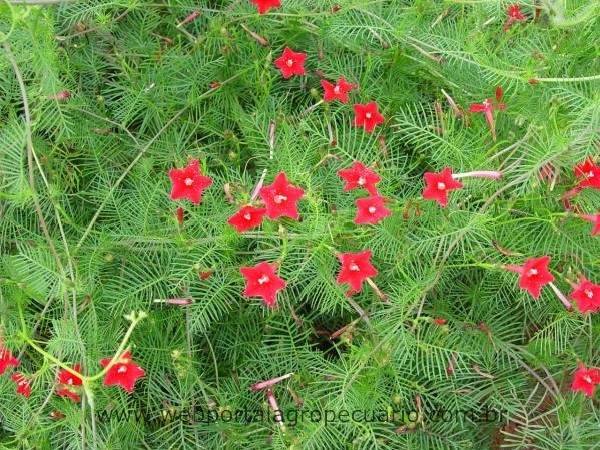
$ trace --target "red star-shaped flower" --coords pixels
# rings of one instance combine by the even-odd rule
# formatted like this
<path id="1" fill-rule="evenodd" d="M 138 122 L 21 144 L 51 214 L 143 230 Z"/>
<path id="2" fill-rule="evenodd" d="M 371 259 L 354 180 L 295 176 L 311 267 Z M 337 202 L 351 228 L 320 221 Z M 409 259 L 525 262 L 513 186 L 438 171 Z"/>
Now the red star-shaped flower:
<path id="1" fill-rule="evenodd" d="M 321 80 L 321 84 L 324 90 L 324 100 L 327 102 L 331 102 L 337 99 L 343 103 L 348 103 L 349 98 L 347 93 L 356 87 L 355 85 L 347 82 L 345 77 L 341 77 L 335 85 L 325 80 Z"/>
<path id="2" fill-rule="evenodd" d="M 577 217 L 591 222 L 594 223 L 594 227 L 591 234 L 593 238 L 594 237 L 600 233 L 600 213 L 594 215 L 590 214 L 578 214 Z"/>
<path id="3" fill-rule="evenodd" d="M 579 369 L 575 371 L 572 385 L 571 390 L 574 391 L 582 391 L 586 396 L 591 398 L 594 395 L 595 385 L 600 383 L 600 371 L 598 368 L 594 368 L 586 369 L 584 365 L 580 361 L 579 365 Z"/>
<path id="4" fill-rule="evenodd" d="M 348 283 L 351 288 L 348 294 L 360 292 L 362 288 L 363 281 L 369 278 L 376 276 L 378 272 L 375 267 L 371 264 L 370 259 L 372 252 L 371 250 L 366 250 L 359 253 L 349 253 L 339 254 L 338 257 L 341 261 L 342 267 L 337 278 L 337 283 L 339 284 Z"/>
<path id="5" fill-rule="evenodd" d="M 376 125 L 384 123 L 385 121 L 384 117 L 378 112 L 378 104 L 374 101 L 366 104 L 354 104 L 355 117 L 353 123 L 354 126 L 363 126 L 366 131 L 370 133 L 375 129 Z"/>
<path id="6" fill-rule="evenodd" d="M 266 209 L 266 213 L 269 219 L 275 219 L 282 216 L 289 217 L 298 220 L 299 214 L 297 207 L 297 201 L 304 196 L 305 192 L 302 188 L 295 187 L 288 182 L 285 173 L 280 172 L 276 177 L 272 184 L 261 188 L 259 194 L 264 202 Z"/>
<path id="7" fill-rule="evenodd" d="M 384 198 L 378 195 L 364 198 L 360 198 L 356 200 L 357 213 L 353 223 L 360 224 L 365 224 L 369 223 L 374 224 L 391 215 L 392 211 L 385 207 L 384 202 Z"/>
<path id="8" fill-rule="evenodd" d="M 521 276 L 519 280 L 519 287 L 526 290 L 535 298 L 539 297 L 543 286 L 553 281 L 554 281 L 554 276 L 549 272 L 548 267 L 550 260 L 550 256 L 545 256 L 538 258 L 533 258 L 527 259 L 521 272 Z"/>
<path id="9" fill-rule="evenodd" d="M 450 168 L 446 167 L 439 173 L 427 172 L 424 174 L 424 178 L 427 184 L 422 195 L 424 199 L 433 200 L 437 201 L 442 207 L 447 207 L 448 199 L 447 191 L 462 188 L 463 184 L 453 178 L 452 173 Z"/>
<path id="10" fill-rule="evenodd" d="M 507 12 L 510 18 L 516 19 L 519 20 L 526 20 L 526 16 L 523 15 L 520 11 L 520 5 L 513 5 L 508 7 L 507 8 Z"/>
<path id="11" fill-rule="evenodd" d="M 250 0 L 251 4 L 252 3 L 257 7 L 259 14 L 263 14 L 267 12 L 270 8 L 277 8 L 281 6 L 281 4 L 280 0 Z"/>
<path id="12" fill-rule="evenodd" d="M 227 223 L 233 226 L 237 232 L 242 232 L 260 225 L 266 212 L 266 208 L 257 208 L 247 205 L 246 205 L 228 219 Z"/>
<path id="13" fill-rule="evenodd" d="M 366 189 L 371 195 L 378 195 L 376 184 L 381 181 L 381 177 L 375 172 L 369 168 L 365 167 L 363 163 L 356 161 L 350 169 L 342 169 L 337 172 L 338 174 L 346 183 L 343 189 L 344 193 L 351 190 L 362 187 Z"/>
<path id="14" fill-rule="evenodd" d="M 10 351 L 2 345 L 0 341 L 0 375 L 6 371 L 9 366 L 18 367 L 20 363 L 16 358 L 14 358 Z"/>
<path id="15" fill-rule="evenodd" d="M 580 276 L 580 280 L 579 285 L 575 285 L 575 291 L 570 294 L 570 297 L 576 301 L 578 308 L 582 313 L 591 312 L 596 312 L 600 307 L 600 286 L 592 283 L 583 276 Z"/>
<path id="16" fill-rule="evenodd" d="M 11 375 L 11 379 L 15 382 L 17 386 L 16 391 L 17 394 L 21 394 L 28 398 L 30 397 L 31 392 L 31 388 L 29 380 L 21 373 L 15 373 Z"/>
<path id="17" fill-rule="evenodd" d="M 285 48 L 281 56 L 274 61 L 275 65 L 281 70 L 283 77 L 287 79 L 294 75 L 305 75 L 306 73 L 304 66 L 304 63 L 307 57 L 307 54 L 293 51 L 288 47 Z"/>
<path id="18" fill-rule="evenodd" d="M 590 157 L 581 164 L 576 165 L 574 168 L 575 175 L 579 178 L 584 178 L 580 181 L 579 186 L 584 187 L 591 187 L 596 189 L 600 189 L 600 166 L 596 165 Z"/>
<path id="19" fill-rule="evenodd" d="M 502 87 L 498 86 L 495 91 L 496 103 L 492 103 L 491 99 L 486 99 L 481 103 L 469 104 L 469 112 L 483 112 L 485 116 L 488 125 L 491 131 L 493 140 L 494 142 L 496 139 L 496 132 L 493 114 L 493 110 L 496 109 L 505 110 L 507 106 L 501 102 L 503 91 Z"/>
<path id="20" fill-rule="evenodd" d="M 73 386 L 82 386 L 82 381 L 80 377 L 76 376 L 65 370 L 60 370 L 58 373 L 58 382 L 61 386 L 56 392 L 59 396 L 63 396 L 71 398 L 75 402 L 79 402 L 79 396 Z M 74 371 L 81 373 L 81 366 L 78 364 L 73 367 Z"/>
<path id="21" fill-rule="evenodd" d="M 520 11 L 520 5 L 512 5 L 512 6 L 507 7 L 508 18 L 503 26 L 503 31 L 506 31 L 511 25 L 514 21 L 519 20 L 523 21 L 528 19 Z"/>
<path id="22" fill-rule="evenodd" d="M 279 277 L 275 272 L 277 264 L 270 264 L 266 262 L 262 262 L 253 267 L 244 267 L 240 268 L 240 272 L 246 280 L 246 286 L 243 295 L 247 297 L 262 297 L 266 305 L 272 308 L 275 306 L 277 292 L 286 287 L 286 282 Z"/>
<path id="23" fill-rule="evenodd" d="M 143 369 L 131 360 L 131 353 L 127 350 L 109 369 L 106 375 L 103 383 L 105 386 L 116 385 L 120 385 L 130 394 L 133 390 L 136 380 L 144 376 L 145 372 Z M 108 366 L 112 358 L 106 358 L 101 360 L 101 365 L 105 368 Z"/>
<path id="24" fill-rule="evenodd" d="M 169 170 L 169 176 L 172 182 L 171 199 L 174 200 L 186 198 L 196 204 L 200 204 L 202 195 L 204 189 L 212 184 L 212 179 L 201 174 L 198 160 L 194 160 L 183 169 L 173 169 Z"/>

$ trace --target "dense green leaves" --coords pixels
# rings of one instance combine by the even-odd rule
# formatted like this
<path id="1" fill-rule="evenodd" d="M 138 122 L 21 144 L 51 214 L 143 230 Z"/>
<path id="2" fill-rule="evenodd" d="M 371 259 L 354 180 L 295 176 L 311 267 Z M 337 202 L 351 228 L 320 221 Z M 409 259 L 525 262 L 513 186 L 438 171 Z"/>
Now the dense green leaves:
<path id="1" fill-rule="evenodd" d="M 283 6 L 259 16 L 250 1 L 164 2 L 90 1 L 41 6 L 0 6 L 0 230 L 0 339 L 22 361 L 19 370 L 32 379 L 32 397 L 18 396 L 8 373 L 0 377 L 0 449 L 158 448 L 165 449 L 226 448 L 352 449 L 591 448 L 597 444 L 598 402 L 568 389 L 578 362 L 600 367 L 598 315 L 568 312 L 548 286 L 537 301 L 517 287 L 517 275 L 492 264 L 522 264 L 527 257 L 550 255 L 557 286 L 567 295 L 580 274 L 600 284 L 600 237 L 591 238 L 591 224 L 566 212 L 561 197 L 577 183 L 572 166 L 598 154 L 600 119 L 600 69 L 597 2 L 543 0 L 536 20 L 533 1 L 521 5 L 529 19 L 502 32 L 507 6 L 498 1 L 282 1 Z M 123 315 L 142 310 L 148 313 L 128 340 L 136 362 L 147 372 L 132 394 L 93 381 L 93 403 L 76 404 L 53 394 L 58 365 L 26 342 L 24 332 L 44 351 L 70 367 L 79 362 L 87 376 L 100 372 L 99 360 L 114 355 L 129 326 Z M 301 220 L 268 221 L 241 236 L 225 221 L 249 199 L 263 172 L 265 186 L 281 171 L 307 194 L 299 203 Z M 355 226 L 355 200 L 367 194 L 359 190 L 344 192 L 337 171 L 359 160 L 382 175 L 378 188 L 394 215 L 375 225 Z M 336 280 L 340 265 L 333 249 L 344 253 L 373 249 L 372 263 L 380 273 L 373 279 L 389 299 L 383 303 L 368 285 L 350 300 Z M 503 180 L 465 179 L 465 188 L 451 193 L 447 209 L 421 198 L 424 173 L 450 166 L 455 172 L 501 170 Z M 242 296 L 244 282 L 239 267 L 277 261 L 287 288 L 279 293 L 275 310 Z M 213 179 L 200 205 L 169 199 L 168 169 L 184 167 L 191 158 L 198 159 L 204 173 Z M 296 375 L 272 388 L 280 409 L 306 415 L 303 420 L 284 416 L 285 429 L 273 420 L 265 392 L 251 392 L 250 384 L 292 372 Z M 285 46 L 307 53 L 307 75 L 284 80 L 273 63 Z M 353 103 L 376 101 L 387 122 L 372 134 L 353 126 Z M 506 111 L 494 111 L 498 139 L 494 142 L 483 114 L 468 114 L 468 105 L 493 97 L 497 85 L 503 86 Z M 321 102 L 321 75 L 333 82 L 341 76 L 358 85 L 349 104 Z M 571 200 L 575 212 L 598 213 L 600 192 L 586 188 Z M 246 410 L 272 419 L 208 420 L 212 415 Z M 504 411 L 504 420 L 478 421 L 463 415 L 486 408 Z M 333 411 L 363 412 L 363 417 L 332 423 L 322 419 Z M 186 308 L 165 303 L 173 297 L 193 300 Z M 187 24 L 177 25 L 198 8 L 203 12 Z M 177 224 L 176 207 L 185 208 L 184 224 Z M 68 101 L 52 98 L 66 89 L 72 94 Z M 22 93 L 10 55 L 25 83 Z M 446 409 L 451 420 L 435 420 Z M 553 175 L 540 176 L 551 162 Z M 382 421 L 372 415 L 391 411 Z M 447 98 L 460 107 L 459 118 Z M 25 120 L 25 100 L 32 116 Z"/>

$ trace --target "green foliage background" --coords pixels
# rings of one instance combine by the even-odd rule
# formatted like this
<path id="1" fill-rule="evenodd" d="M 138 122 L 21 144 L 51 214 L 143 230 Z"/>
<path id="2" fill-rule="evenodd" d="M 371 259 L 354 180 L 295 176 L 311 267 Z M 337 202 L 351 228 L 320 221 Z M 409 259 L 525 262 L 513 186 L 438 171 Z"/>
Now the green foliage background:
<path id="1" fill-rule="evenodd" d="M 501 1 L 339 0 L 340 12 L 331 13 L 334 1 L 283 0 L 283 7 L 260 17 L 249 1 L 87 1 L 38 6 L 0 5 L 2 49 L 0 59 L 0 307 L 4 344 L 22 357 L 20 370 L 33 376 L 31 399 L 18 395 L 9 376 L 0 377 L 0 449 L 191 449 L 195 448 L 382 449 L 584 449 L 598 448 L 598 401 L 569 391 L 577 361 L 600 367 L 598 316 L 568 312 L 547 286 L 537 302 L 518 287 L 515 273 L 482 267 L 486 263 L 522 264 L 526 257 L 550 255 L 558 286 L 566 293 L 580 273 L 599 284 L 600 239 L 590 237 L 591 223 L 566 215 L 560 196 L 574 185 L 573 165 L 598 154 L 600 105 L 599 7 L 593 0 L 544 0 L 536 22 L 532 0 L 521 5 L 530 20 L 501 33 L 507 6 Z M 290 390 L 303 400 L 303 410 L 421 410 L 416 424 L 401 417 L 389 422 L 327 424 L 306 420 L 282 430 L 274 423 L 190 423 L 186 421 L 93 420 L 89 402 L 78 404 L 52 394 L 57 367 L 24 342 L 19 310 L 23 311 L 24 327 L 45 351 L 68 364 L 82 363 L 86 374 L 100 371 L 99 360 L 114 354 L 128 326 L 123 314 L 144 309 L 149 315 L 132 334 L 133 357 L 148 373 L 130 396 L 118 387 L 94 386 L 95 412 L 116 410 L 162 417 L 165 411 L 257 409 L 269 413 L 264 392 L 251 393 L 249 384 L 291 372 L 296 375 L 273 389 L 281 409 L 297 408 Z M 264 168 L 268 184 L 280 170 L 308 193 L 300 203 L 301 221 L 265 222 L 260 229 L 239 235 L 225 221 L 237 208 L 226 201 L 223 186 L 228 182 L 237 201 L 246 201 Z M 381 194 L 393 199 L 394 216 L 374 226 L 353 225 L 355 192 L 345 194 L 336 171 L 356 160 L 373 165 L 382 176 Z M 368 287 L 354 299 L 370 315 L 366 324 L 335 282 L 340 263 L 327 246 L 343 251 L 373 250 L 377 284 L 390 298 L 383 304 Z M 423 172 L 449 166 L 456 172 L 484 169 L 505 171 L 503 181 L 469 179 L 464 190 L 453 192 L 447 209 L 421 199 Z M 238 267 L 281 260 L 280 276 L 288 282 L 273 311 L 240 295 L 245 284 Z M 189 157 L 200 159 L 204 172 L 215 180 L 199 206 L 169 200 L 168 168 L 185 166 Z M 464 108 L 492 96 L 497 84 L 504 88 L 507 110 L 496 114 L 499 140 L 492 142 L 482 114 L 471 115 L 469 126 L 454 116 L 441 89 Z M 359 84 L 349 104 L 320 104 L 320 80 L 315 70 Z M 432 421 L 435 409 L 472 410 L 485 406 L 506 411 L 510 423 L 481 423 L 468 420 Z M 376 100 L 388 122 L 371 135 L 352 125 L 352 104 Z M 307 76 L 284 80 L 273 63 L 285 46 L 308 53 Z M 572 201 L 583 213 L 599 212 L 600 193 L 587 188 Z M 172 297 L 191 297 L 195 302 L 185 309 L 153 302 Z M 30 120 L 24 116 L 24 100 L 8 51 L 23 76 Z M 539 180 L 540 170 L 551 162 L 557 174 L 551 182 Z M 269 159 L 269 123 L 276 122 L 274 157 Z M 178 204 L 186 209 L 186 222 L 180 230 L 174 215 Z M 204 11 L 195 21 L 177 28 L 177 24 L 199 7 Z M 73 94 L 67 102 L 48 99 L 65 88 Z M 349 332 L 332 341 L 326 335 L 350 324 Z M 523 256 L 505 256 L 493 246 L 493 241 Z M 242 24 L 268 41 L 264 48 L 243 28 Z M 443 108 L 443 124 L 432 107 L 437 99 Z M 214 268 L 214 276 L 201 281 L 197 273 Z M 444 327 L 431 323 L 432 316 L 448 319 Z M 66 415 L 61 421 L 49 416 L 55 410 Z M 35 153 L 28 159 L 28 135 Z M 454 375 L 446 373 L 454 358 Z M 402 215 L 411 200 L 408 220 Z"/>

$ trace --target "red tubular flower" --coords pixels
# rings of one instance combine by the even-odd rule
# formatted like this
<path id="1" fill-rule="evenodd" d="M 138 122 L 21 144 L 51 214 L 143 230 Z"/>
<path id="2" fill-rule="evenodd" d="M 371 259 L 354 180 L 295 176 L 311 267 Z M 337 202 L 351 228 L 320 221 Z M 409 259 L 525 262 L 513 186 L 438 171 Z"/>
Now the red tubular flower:
<path id="1" fill-rule="evenodd" d="M 10 366 L 17 368 L 21 362 L 15 358 L 8 349 L 4 347 L 0 340 L 0 375 L 4 373 L 8 368 Z"/>
<path id="2" fill-rule="evenodd" d="M 384 198 L 378 195 L 364 198 L 360 198 L 356 200 L 357 213 L 353 223 L 358 224 L 365 224 L 369 223 L 374 224 L 391 215 L 392 211 L 385 207 L 384 202 Z"/>
<path id="3" fill-rule="evenodd" d="M 186 198 L 196 204 L 200 204 L 202 195 L 204 189 L 212 184 L 212 180 L 208 177 L 202 175 L 200 171 L 198 160 L 193 160 L 190 164 L 183 169 L 171 169 L 168 174 L 172 182 L 171 199 L 174 200 Z"/>
<path id="4" fill-rule="evenodd" d="M 60 101 L 64 101 L 68 100 L 71 96 L 71 92 L 69 90 L 65 90 L 56 94 L 46 97 L 49 99 Z"/>
<path id="5" fill-rule="evenodd" d="M 241 267 L 240 271 L 242 275 L 246 280 L 246 286 L 243 295 L 247 297 L 262 297 L 265 304 L 272 308 L 275 306 L 277 292 L 286 287 L 286 282 L 275 274 L 277 263 L 271 264 L 266 262 L 262 262 L 253 267 Z"/>
<path id="6" fill-rule="evenodd" d="M 574 285 L 575 290 L 569 295 L 577 304 L 579 310 L 583 313 L 590 312 L 595 313 L 600 307 L 600 285 L 596 285 L 588 280 L 581 274 L 579 284 Z"/>
<path id="7" fill-rule="evenodd" d="M 176 211 L 176 217 L 179 224 L 182 224 L 184 221 L 184 211 L 182 207 L 178 207 Z"/>
<path id="8" fill-rule="evenodd" d="M 295 374 L 293 373 L 290 373 L 264 381 L 252 384 L 249 388 L 253 391 L 257 391 L 271 386 L 284 380 L 289 378 Z"/>
<path id="9" fill-rule="evenodd" d="M 463 184 L 454 179 L 450 168 L 446 167 L 439 173 L 425 172 L 424 177 L 427 184 L 422 195 L 424 199 L 433 200 L 437 201 L 442 207 L 446 207 L 448 202 L 448 196 L 447 191 L 462 188 Z"/>
<path id="10" fill-rule="evenodd" d="M 266 213 L 266 208 L 257 208 L 247 205 L 242 208 L 228 219 L 227 223 L 231 225 L 240 233 L 249 229 L 256 227 L 262 223 L 263 218 Z"/>
<path id="11" fill-rule="evenodd" d="M 600 212 L 594 215 L 586 214 L 577 214 L 577 217 L 591 222 L 594 223 L 594 227 L 591 234 L 593 237 L 597 236 L 600 232 Z"/>
<path id="12" fill-rule="evenodd" d="M 250 0 L 250 2 L 254 4 L 257 8 L 260 15 L 264 14 L 271 8 L 277 8 L 281 6 L 281 4 L 280 0 Z"/>
<path id="13" fill-rule="evenodd" d="M 361 291 L 363 282 L 368 279 L 377 275 L 378 273 L 375 267 L 371 264 L 370 259 L 373 250 L 366 250 L 359 253 L 347 253 L 339 254 L 338 257 L 341 261 L 342 267 L 338 275 L 337 280 L 338 284 L 348 283 L 351 287 L 349 294 L 357 293 Z"/>
<path id="14" fill-rule="evenodd" d="M 307 54 L 293 51 L 288 47 L 285 48 L 281 56 L 274 61 L 275 65 L 280 69 L 284 78 L 287 79 L 294 75 L 305 75 L 306 73 L 304 66 L 304 63 L 307 57 Z"/>
<path id="15" fill-rule="evenodd" d="M 263 187 L 259 190 L 259 194 L 264 202 L 266 209 L 266 213 L 270 220 L 283 216 L 298 220 L 299 214 L 297 207 L 297 202 L 306 192 L 302 189 L 294 186 L 289 183 L 284 172 L 280 172 L 271 185 Z"/>
<path id="16" fill-rule="evenodd" d="M 15 382 L 17 386 L 16 391 L 17 394 L 21 394 L 28 398 L 30 397 L 31 392 L 31 388 L 29 380 L 21 373 L 15 373 L 11 375 L 11 379 Z"/>
<path id="17" fill-rule="evenodd" d="M 533 258 L 527 259 L 523 267 L 508 265 L 502 267 L 506 269 L 520 274 L 519 287 L 528 291 L 536 299 L 540 296 L 541 290 L 543 286 L 554 281 L 554 276 L 549 272 L 548 267 L 550 260 L 550 256 L 545 256 L 538 258 Z"/>
<path id="18" fill-rule="evenodd" d="M 527 20 L 527 17 L 523 15 L 520 11 L 520 6 L 518 5 L 512 5 L 507 8 L 508 19 L 507 20 L 503 26 L 503 31 L 506 31 L 511 25 L 515 20 L 523 20 L 521 21 Z"/>
<path id="19" fill-rule="evenodd" d="M 378 111 L 378 104 L 374 101 L 366 104 L 354 104 L 355 118 L 353 122 L 353 126 L 362 126 L 366 131 L 370 133 L 374 131 L 376 125 L 385 123 L 385 119 Z"/>
<path id="20" fill-rule="evenodd" d="M 321 80 L 321 84 L 324 90 L 324 100 L 327 102 L 331 102 L 336 99 L 337 99 L 343 103 L 348 103 L 349 98 L 347 93 L 356 87 L 355 85 L 347 82 L 345 77 L 341 77 L 335 85 L 325 80 Z"/>
<path id="21" fill-rule="evenodd" d="M 507 105 L 500 103 L 502 98 L 503 92 L 502 88 L 500 86 L 496 88 L 496 102 L 494 105 L 489 98 L 478 104 L 469 104 L 469 112 L 483 112 L 485 116 L 487 122 L 492 134 L 493 141 L 497 140 L 496 139 L 496 131 L 494 122 L 493 111 L 495 109 L 505 110 Z"/>
<path id="22" fill-rule="evenodd" d="M 434 320 L 433 318 L 433 323 L 437 325 L 445 325 L 447 321 L 445 320 L 447 319 L 439 318 L 435 318 Z"/>
<path id="23" fill-rule="evenodd" d="M 144 376 L 145 372 L 143 369 L 131 360 L 131 353 L 127 350 L 108 370 L 103 383 L 105 386 L 116 385 L 121 385 L 129 394 L 133 391 L 136 380 Z M 101 364 L 105 369 L 110 363 L 113 358 L 106 358 L 101 360 Z"/>
<path id="24" fill-rule="evenodd" d="M 582 164 L 577 164 L 574 168 L 575 175 L 579 178 L 583 178 L 579 183 L 580 188 L 587 187 L 591 187 L 595 189 L 600 189 L 600 166 L 596 165 L 589 156 Z"/>
<path id="25" fill-rule="evenodd" d="M 65 370 L 60 370 L 58 373 L 58 382 L 61 386 L 56 392 L 59 396 L 63 396 L 71 398 L 75 402 L 79 402 L 79 395 L 77 395 L 76 390 L 72 389 L 73 386 L 82 386 L 82 381 L 80 377 L 76 376 Z M 81 366 L 78 364 L 73 367 L 73 370 L 79 373 L 81 372 Z"/>
<path id="26" fill-rule="evenodd" d="M 356 161 L 350 169 L 342 169 L 337 172 L 338 174 L 346 183 L 342 191 L 346 192 L 358 188 L 363 187 L 373 196 L 378 195 L 376 184 L 381 181 L 381 177 L 371 169 L 365 167 L 363 163 Z"/>
<path id="27" fill-rule="evenodd" d="M 600 384 L 600 369 L 594 368 L 586 369 L 582 362 L 579 363 L 579 368 L 574 374 L 573 382 L 571 388 L 572 391 L 582 391 L 586 396 L 591 398 L 594 395 L 595 385 Z"/>

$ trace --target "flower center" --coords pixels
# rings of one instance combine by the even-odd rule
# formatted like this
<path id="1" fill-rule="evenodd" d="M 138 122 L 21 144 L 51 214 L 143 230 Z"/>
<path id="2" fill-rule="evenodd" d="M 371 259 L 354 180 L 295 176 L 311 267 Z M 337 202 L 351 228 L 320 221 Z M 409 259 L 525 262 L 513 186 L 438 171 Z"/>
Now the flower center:
<path id="1" fill-rule="evenodd" d="M 263 275 L 257 280 L 258 284 L 263 285 L 265 283 L 269 282 L 269 277 L 265 275 Z"/>
<path id="2" fill-rule="evenodd" d="M 591 299 L 592 297 L 593 299 L 594 294 L 593 294 L 592 290 L 588 289 L 585 289 L 584 293 L 585 293 L 587 297 Z"/>
<path id="3" fill-rule="evenodd" d="M 71 378 L 69 378 L 67 382 L 68 385 L 72 385 L 73 383 L 73 379 Z"/>
<path id="4" fill-rule="evenodd" d="M 349 269 L 352 271 L 360 271 L 360 269 L 358 265 L 354 263 L 352 263 L 351 265 L 350 263 Z"/>
<path id="5" fill-rule="evenodd" d="M 295 62 L 291 59 L 289 59 L 286 61 L 286 65 L 289 67 L 291 67 L 294 63 Z"/>
<path id="6" fill-rule="evenodd" d="M 365 184 L 366 182 L 365 178 L 361 176 L 358 180 L 358 184 L 361 186 Z"/>
<path id="7" fill-rule="evenodd" d="M 528 273 L 528 276 L 534 276 L 538 274 L 538 270 L 536 269 L 530 269 Z"/>
<path id="8" fill-rule="evenodd" d="M 282 203 L 282 201 L 286 201 L 287 199 L 287 197 L 283 195 L 278 195 L 280 194 L 276 195 L 275 195 L 273 200 L 274 200 L 275 203 L 278 204 Z"/>
<path id="9" fill-rule="evenodd" d="M 190 178 L 186 178 L 184 182 L 186 186 L 191 186 L 194 182 L 194 180 Z"/>
<path id="10" fill-rule="evenodd" d="M 121 374 L 122 373 L 126 373 L 127 371 L 127 367 L 123 365 L 117 370 L 117 373 Z"/>
<path id="11" fill-rule="evenodd" d="M 244 219 L 249 220 L 251 219 L 251 214 L 249 213 L 245 213 L 243 216 Z"/>
<path id="12" fill-rule="evenodd" d="M 437 185 L 438 190 L 445 190 L 446 188 L 446 187 L 445 183 L 441 182 L 438 182 Z"/>
<path id="13" fill-rule="evenodd" d="M 483 101 L 483 106 L 487 109 L 491 107 L 492 105 L 491 101 L 488 99 L 487 99 Z"/>
<path id="14" fill-rule="evenodd" d="M 368 112 L 365 114 L 365 116 L 367 119 L 371 119 L 372 117 L 372 113 Z"/>
<path id="15" fill-rule="evenodd" d="M 588 375 L 584 377 L 584 380 L 588 383 L 592 383 L 592 380 L 590 376 Z"/>
<path id="16" fill-rule="evenodd" d="M 588 178 L 593 178 L 594 176 L 594 172 L 592 171 L 591 170 L 588 174 Z"/>
<path id="17" fill-rule="evenodd" d="M 341 93 L 341 89 L 337 84 L 334 89 L 334 93 L 336 94 L 340 94 Z"/>
<path id="18" fill-rule="evenodd" d="M 368 209 L 369 213 L 373 214 L 374 213 L 375 213 L 377 209 L 375 208 L 377 207 L 371 206 Z"/>

